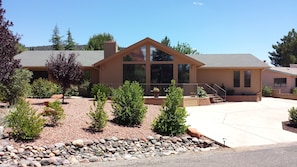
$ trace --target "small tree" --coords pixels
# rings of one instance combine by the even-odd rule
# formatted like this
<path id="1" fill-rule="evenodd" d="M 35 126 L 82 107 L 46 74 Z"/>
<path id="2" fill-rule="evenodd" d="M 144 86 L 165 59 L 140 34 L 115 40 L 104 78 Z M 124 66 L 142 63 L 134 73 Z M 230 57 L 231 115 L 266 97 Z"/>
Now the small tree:
<path id="1" fill-rule="evenodd" d="M 125 81 L 124 85 L 119 87 L 118 89 L 114 89 L 112 92 L 112 105 L 113 111 L 114 117 L 115 115 L 114 121 L 121 125 L 130 126 L 140 125 L 142 122 L 144 118 L 147 111 L 147 107 L 144 104 L 143 94 L 144 94 L 143 90 L 139 83 L 135 82 L 130 83 L 129 81 Z"/>
<path id="2" fill-rule="evenodd" d="M 167 90 L 168 94 L 167 92 L 165 103 L 162 105 L 161 114 L 154 120 L 153 125 L 153 130 L 158 133 L 164 135 L 168 135 L 172 136 L 173 135 L 177 135 L 185 133 L 188 127 L 188 126 L 185 125 L 186 121 L 187 113 L 184 107 L 180 107 L 182 96 L 183 91 L 182 89 L 175 86 L 175 81 L 173 80 L 171 81 L 171 85 Z"/>
<path id="3" fill-rule="evenodd" d="M 40 116 L 42 115 L 37 114 L 37 110 L 32 108 L 29 103 L 22 99 L 16 103 L 9 113 L 5 116 L 4 121 L 5 125 L 12 129 L 12 135 L 18 139 L 29 140 L 31 140 L 37 138 L 42 131 L 44 126 L 44 122 L 45 120 Z"/>
<path id="4" fill-rule="evenodd" d="M 297 127 L 297 108 L 296 107 L 292 107 L 288 110 L 289 114 L 289 122 L 295 127 Z"/>
<path id="5" fill-rule="evenodd" d="M 104 106 L 106 102 L 107 98 L 104 92 L 101 92 L 100 89 L 98 89 L 97 96 L 98 97 L 96 103 L 94 100 L 93 107 L 90 107 L 90 112 L 88 113 L 87 114 L 91 120 L 91 124 L 90 128 L 94 130 L 95 131 L 102 131 L 102 129 L 106 126 L 108 118 L 108 116 L 106 112 L 104 110 Z"/>
<path id="6" fill-rule="evenodd" d="M 60 52 L 56 57 L 52 55 L 48 61 L 47 59 L 47 65 L 49 74 L 54 81 L 61 86 L 62 90 L 63 97 L 62 98 L 62 103 L 64 103 L 64 97 L 66 92 L 69 87 L 70 89 L 71 84 L 78 84 L 82 76 L 81 64 L 80 63 L 76 61 L 76 55 L 73 53 L 69 54 L 68 58 L 66 58 L 65 53 Z"/>
<path id="7" fill-rule="evenodd" d="M 9 84 L 4 84 L 0 83 L 0 100 L 7 102 L 9 102 L 9 104 L 10 106 L 17 102 L 19 100 L 23 98 L 28 96 L 31 92 L 30 80 L 32 76 L 32 72 L 28 70 L 24 69 L 16 69 L 16 70 L 13 76 L 11 77 L 10 82 Z"/>

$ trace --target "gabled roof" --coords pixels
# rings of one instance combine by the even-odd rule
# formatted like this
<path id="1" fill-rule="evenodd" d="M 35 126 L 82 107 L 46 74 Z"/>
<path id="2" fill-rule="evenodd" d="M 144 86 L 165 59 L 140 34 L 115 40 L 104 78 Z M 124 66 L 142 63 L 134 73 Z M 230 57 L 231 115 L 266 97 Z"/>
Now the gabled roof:
<path id="1" fill-rule="evenodd" d="M 172 55 L 175 56 L 185 56 L 185 55 L 175 50 L 160 43 L 148 37 L 144 39 L 136 43 L 135 43 L 124 49 L 119 52 L 118 52 L 113 55 L 101 60 L 94 64 L 94 66 L 98 66 L 102 64 L 112 60 L 118 56 L 127 54 L 135 49 L 136 49 L 143 46 L 148 44 L 153 46 L 162 51 Z M 205 65 L 203 63 L 198 60 L 194 59 L 190 57 L 186 57 L 188 60 L 201 66 L 201 65 Z"/>
<path id="2" fill-rule="evenodd" d="M 271 71 L 280 73 L 291 76 L 297 76 L 297 68 L 287 67 L 270 67 L 272 68 L 267 69 Z"/>
<path id="3" fill-rule="evenodd" d="M 48 61 L 51 55 L 56 55 L 60 53 L 65 53 L 66 57 L 71 53 L 75 53 L 77 56 L 76 60 L 81 63 L 83 67 L 89 67 L 93 66 L 94 63 L 103 59 L 104 57 L 104 51 L 100 50 L 101 51 L 86 51 L 78 50 L 80 51 L 73 50 L 69 50 L 65 51 L 61 50 L 55 51 L 57 50 L 53 50 L 49 51 L 25 51 L 15 56 L 16 59 L 20 59 L 21 61 L 21 65 L 27 67 L 44 67 L 46 63 L 47 59 Z"/>
<path id="4" fill-rule="evenodd" d="M 260 60 L 251 54 L 201 54 L 197 55 L 186 55 L 201 62 L 205 64 L 205 65 L 200 68 L 269 68 L 269 65 L 266 63 Z"/>

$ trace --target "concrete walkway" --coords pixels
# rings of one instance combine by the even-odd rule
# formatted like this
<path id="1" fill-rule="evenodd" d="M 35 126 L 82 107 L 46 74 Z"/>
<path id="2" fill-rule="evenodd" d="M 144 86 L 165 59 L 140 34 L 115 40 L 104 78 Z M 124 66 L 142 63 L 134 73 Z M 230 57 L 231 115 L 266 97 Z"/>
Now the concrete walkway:
<path id="1" fill-rule="evenodd" d="M 241 147 L 262 145 L 295 142 L 297 141 L 297 134 L 283 130 L 282 127 L 282 122 L 288 120 L 288 109 L 292 107 L 297 107 L 297 101 L 293 100 L 280 99 L 276 98 L 262 98 L 262 101 L 258 102 L 229 102 L 217 104 L 213 104 L 208 106 L 186 107 L 187 112 L 190 114 L 187 120 L 187 124 L 195 128 L 204 135 L 223 144 L 233 148 L 236 147 Z"/>

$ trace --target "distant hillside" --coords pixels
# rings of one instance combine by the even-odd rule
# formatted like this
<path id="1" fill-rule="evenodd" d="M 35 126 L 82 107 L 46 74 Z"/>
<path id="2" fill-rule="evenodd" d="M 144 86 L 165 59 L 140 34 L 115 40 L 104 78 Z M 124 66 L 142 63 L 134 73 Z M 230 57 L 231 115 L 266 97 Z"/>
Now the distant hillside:
<path id="1" fill-rule="evenodd" d="M 46 46 L 38 46 L 26 47 L 27 50 L 53 50 L 52 46 L 50 45 Z M 76 45 L 76 49 L 74 50 L 85 50 L 83 49 L 87 46 L 85 45 Z"/>

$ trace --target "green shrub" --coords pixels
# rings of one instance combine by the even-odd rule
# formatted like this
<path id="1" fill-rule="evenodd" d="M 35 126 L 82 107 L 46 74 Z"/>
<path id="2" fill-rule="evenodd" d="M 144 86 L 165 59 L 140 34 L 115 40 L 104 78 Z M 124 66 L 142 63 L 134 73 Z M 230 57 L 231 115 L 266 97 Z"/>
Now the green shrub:
<path id="1" fill-rule="evenodd" d="M 17 138 L 18 139 L 31 140 L 37 138 L 42 131 L 43 129 L 45 120 L 40 116 L 42 115 L 35 113 L 38 111 L 30 107 L 29 103 L 22 99 L 17 102 L 13 107 L 10 112 L 4 117 L 5 125 L 11 128 L 13 136 Z"/>
<path id="2" fill-rule="evenodd" d="M 297 93 L 297 87 L 296 87 L 292 89 L 292 94 L 296 95 Z"/>
<path id="3" fill-rule="evenodd" d="M 107 99 L 104 93 L 100 91 L 100 88 L 97 93 L 97 97 L 101 97 L 102 98 L 98 98 L 96 102 L 94 100 L 93 107 L 90 107 L 90 112 L 86 114 L 90 117 L 91 121 L 91 126 L 89 127 L 95 131 L 102 131 L 102 130 L 106 125 L 108 119 L 108 115 L 107 114 L 104 110 L 104 106 L 106 102 Z"/>
<path id="4" fill-rule="evenodd" d="M 32 93 L 33 97 L 42 98 L 46 98 L 50 97 L 54 94 L 58 92 L 58 85 L 46 79 L 41 78 L 37 78 L 39 79 L 34 80 L 32 84 Z"/>
<path id="5" fill-rule="evenodd" d="M 10 106 L 17 102 L 19 100 L 26 97 L 31 94 L 31 88 L 30 83 L 29 83 L 32 76 L 32 72 L 28 70 L 24 69 L 16 69 L 9 84 L 4 84 L 0 83 L 0 100 L 4 102 L 9 102 L 9 104 Z"/>
<path id="6" fill-rule="evenodd" d="M 203 98 L 203 97 L 207 97 L 207 94 L 203 87 L 201 87 L 197 86 L 197 96 Z"/>
<path id="7" fill-rule="evenodd" d="M 288 110 L 289 114 L 289 122 L 296 127 L 297 127 L 297 108 L 293 107 Z"/>
<path id="8" fill-rule="evenodd" d="M 272 96 L 272 88 L 268 86 L 264 85 L 266 86 L 263 86 L 262 91 L 262 95 L 266 97 Z"/>
<path id="9" fill-rule="evenodd" d="M 176 136 L 177 135 L 185 133 L 188 127 L 188 126 L 185 125 L 186 121 L 186 118 L 188 115 L 184 107 L 180 107 L 181 102 L 182 100 L 183 90 L 180 88 L 176 87 L 175 82 L 173 79 L 171 82 L 171 86 L 167 88 L 167 93 L 165 101 L 163 105 L 162 106 L 161 113 L 153 122 L 153 131 L 154 131 L 162 135 Z"/>
<path id="10" fill-rule="evenodd" d="M 227 89 L 226 92 L 227 95 L 234 95 L 235 94 L 235 90 L 233 89 Z"/>
<path id="11" fill-rule="evenodd" d="M 78 89 L 79 93 L 80 96 L 85 97 L 91 97 L 91 84 L 89 80 L 85 80 L 79 85 Z"/>
<path id="12" fill-rule="evenodd" d="M 144 118 L 147 111 L 147 107 L 144 104 L 143 94 L 144 94 L 143 88 L 138 84 L 140 83 L 134 82 L 130 83 L 129 81 L 125 81 L 125 83 L 117 89 L 112 90 L 113 97 L 112 95 L 112 105 L 113 111 L 114 117 L 115 115 L 114 121 L 119 124 L 129 126 L 140 125 L 142 122 Z"/>
<path id="13" fill-rule="evenodd" d="M 49 102 L 47 107 L 44 108 L 43 116 L 47 116 L 51 119 L 49 119 L 49 123 L 47 124 L 54 126 L 58 125 L 59 121 L 60 121 L 65 118 L 66 114 L 65 116 L 64 109 L 63 110 L 62 105 L 60 101 L 58 100 L 53 101 L 55 102 Z"/>
<path id="14" fill-rule="evenodd" d="M 78 86 L 76 85 L 71 85 L 70 88 L 69 87 L 65 93 L 65 96 L 71 97 L 72 96 L 78 96 L 79 95 Z"/>
<path id="15" fill-rule="evenodd" d="M 99 98 L 97 96 L 98 89 L 99 90 L 103 93 L 104 93 L 106 97 L 109 97 L 111 93 L 111 89 L 103 84 L 94 84 L 92 87 L 91 92 L 91 96 L 97 98 L 95 99 Z"/>

